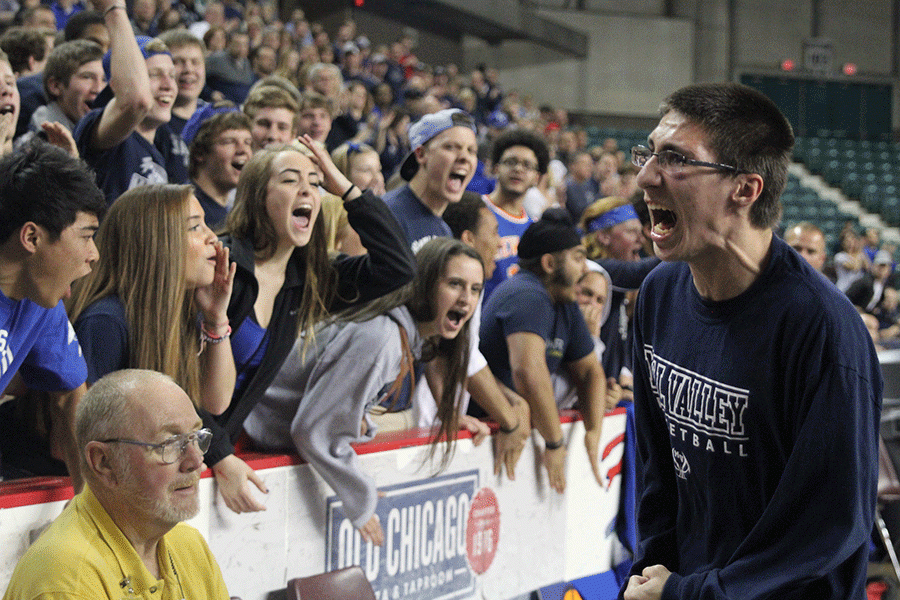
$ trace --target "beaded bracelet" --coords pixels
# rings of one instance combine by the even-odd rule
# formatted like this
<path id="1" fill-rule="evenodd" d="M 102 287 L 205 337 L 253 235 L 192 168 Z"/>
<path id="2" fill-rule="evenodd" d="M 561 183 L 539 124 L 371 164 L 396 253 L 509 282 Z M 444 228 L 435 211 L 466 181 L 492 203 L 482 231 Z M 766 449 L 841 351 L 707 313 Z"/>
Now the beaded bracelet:
<path id="1" fill-rule="evenodd" d="M 215 344 L 221 343 L 224 340 L 230 338 L 233 329 L 228 324 L 226 331 L 221 335 L 216 335 L 215 333 L 211 333 L 206 330 L 206 323 L 201 321 L 200 332 L 200 349 L 198 353 L 198 357 L 205 350 L 206 343 Z"/>

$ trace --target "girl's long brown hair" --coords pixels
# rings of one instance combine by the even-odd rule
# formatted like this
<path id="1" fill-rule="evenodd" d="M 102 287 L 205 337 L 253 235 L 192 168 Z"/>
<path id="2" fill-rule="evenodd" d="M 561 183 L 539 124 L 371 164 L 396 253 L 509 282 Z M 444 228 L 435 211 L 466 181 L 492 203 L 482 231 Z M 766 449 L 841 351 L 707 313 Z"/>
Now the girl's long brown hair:
<path id="1" fill-rule="evenodd" d="M 228 215 L 225 230 L 233 236 L 250 242 L 258 259 L 263 261 L 272 257 L 276 251 L 277 241 L 275 230 L 267 211 L 266 202 L 274 161 L 282 152 L 297 152 L 307 155 L 292 145 L 283 145 L 258 151 L 242 170 L 237 189 L 234 207 Z M 305 283 L 300 304 L 297 309 L 298 321 L 298 335 L 306 334 L 304 348 L 314 340 L 314 326 L 327 317 L 337 289 L 337 273 L 329 259 L 325 227 L 321 213 L 313 225 L 311 237 L 307 245 L 296 250 L 305 264 Z"/>
<path id="2" fill-rule="evenodd" d="M 131 189 L 117 199 L 107 213 L 96 234 L 99 258 L 91 273 L 76 283 L 67 310 L 72 323 L 93 303 L 110 295 L 117 295 L 124 307 L 128 324 L 129 367 L 159 371 L 170 376 L 185 390 L 195 403 L 199 397 L 199 341 L 195 319 L 196 315 L 192 291 L 187 289 L 185 278 L 185 258 L 187 243 L 188 200 L 193 190 L 187 185 L 150 185 Z"/>
<path id="3" fill-rule="evenodd" d="M 428 322 L 436 318 L 434 304 L 438 283 L 445 273 L 450 260 L 457 256 L 464 256 L 474 259 L 482 266 L 481 258 L 477 251 L 458 240 L 451 238 L 435 238 L 424 245 L 416 254 L 417 274 L 412 282 L 394 292 L 356 309 L 352 309 L 337 316 L 338 320 L 362 322 L 372 319 L 398 306 L 406 305 L 416 323 Z M 439 359 L 444 382 L 441 398 L 436 398 L 437 408 L 436 421 L 441 422 L 433 428 L 433 443 L 430 449 L 430 457 L 433 457 L 439 442 L 445 443 L 439 470 L 443 470 L 450 462 L 459 425 L 459 401 L 466 378 L 469 359 L 469 330 L 473 325 L 471 320 L 454 339 L 439 339 L 435 345 L 432 341 L 426 341 L 434 358 Z M 426 385 L 424 381 L 416 385 Z"/>

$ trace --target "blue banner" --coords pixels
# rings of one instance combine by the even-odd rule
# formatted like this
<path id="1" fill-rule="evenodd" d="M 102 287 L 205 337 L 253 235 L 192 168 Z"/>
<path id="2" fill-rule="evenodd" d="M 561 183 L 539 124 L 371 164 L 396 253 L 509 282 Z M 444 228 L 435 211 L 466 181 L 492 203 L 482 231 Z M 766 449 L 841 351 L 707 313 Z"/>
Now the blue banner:
<path id="1" fill-rule="evenodd" d="M 469 597 L 475 592 L 475 576 L 468 563 L 466 533 L 469 510 L 479 486 L 479 471 L 473 470 L 378 489 L 385 495 L 379 499 L 376 511 L 385 534 L 385 544 L 380 547 L 364 542 L 359 533 L 343 514 L 341 501 L 335 495 L 327 498 L 326 572 L 354 565 L 361 565 L 379 600 L 390 600 L 412 597 L 422 600 L 447 600 Z"/>

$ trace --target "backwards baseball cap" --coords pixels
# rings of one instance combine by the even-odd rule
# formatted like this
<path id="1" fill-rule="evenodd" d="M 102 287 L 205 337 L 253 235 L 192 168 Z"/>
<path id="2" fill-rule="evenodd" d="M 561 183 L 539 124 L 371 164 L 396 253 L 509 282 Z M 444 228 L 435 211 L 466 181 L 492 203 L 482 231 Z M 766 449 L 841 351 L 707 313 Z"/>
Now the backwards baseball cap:
<path id="1" fill-rule="evenodd" d="M 467 113 L 460 109 L 453 108 L 426 115 L 411 126 L 408 133 L 411 151 L 404 160 L 400 168 L 400 176 L 407 181 L 411 180 L 418 170 L 419 165 L 414 152 L 440 133 L 455 126 L 465 127 L 477 133 L 474 119 Z"/>
<path id="2" fill-rule="evenodd" d="M 558 252 L 578 246 L 582 243 L 567 211 L 560 208 L 552 208 L 546 210 L 538 221 L 532 223 L 521 236 L 518 246 L 518 258 L 523 259 L 537 258 L 545 254 Z"/>

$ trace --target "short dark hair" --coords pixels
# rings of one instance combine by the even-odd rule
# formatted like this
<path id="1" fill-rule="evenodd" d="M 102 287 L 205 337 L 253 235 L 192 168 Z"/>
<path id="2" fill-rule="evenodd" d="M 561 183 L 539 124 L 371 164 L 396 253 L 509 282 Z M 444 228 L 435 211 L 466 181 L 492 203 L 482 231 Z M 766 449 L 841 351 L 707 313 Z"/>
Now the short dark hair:
<path id="1" fill-rule="evenodd" d="M 81 39 L 83 39 L 84 32 L 92 25 L 103 25 L 105 28 L 105 22 L 102 12 L 90 10 L 85 10 L 73 14 L 69 19 L 63 31 L 63 37 L 66 42 Z"/>
<path id="2" fill-rule="evenodd" d="M 520 129 L 513 129 L 502 134 L 495 141 L 492 148 L 491 158 L 492 164 L 497 165 L 500 161 L 504 152 L 511 147 L 518 146 L 523 146 L 531 149 L 534 153 L 537 159 L 538 172 L 542 175 L 546 173 L 550 158 L 547 143 L 540 137 L 528 131 Z"/>
<path id="3" fill-rule="evenodd" d="M 459 202 L 450 203 L 445 210 L 442 217 L 450 228 L 454 238 L 460 239 L 465 230 L 475 233 L 480 223 L 481 215 L 481 210 L 489 210 L 484 201 L 477 193 L 466 191 Z"/>
<path id="4" fill-rule="evenodd" d="M 29 58 L 34 58 L 37 62 L 42 60 L 46 57 L 47 45 L 45 36 L 42 30 L 20 27 L 10 27 L 0 38 L 0 48 L 8 55 L 10 64 L 14 72 L 20 73 L 29 67 Z"/>
<path id="5" fill-rule="evenodd" d="M 65 42 L 57 46 L 51 51 L 44 69 L 43 85 L 45 93 L 50 100 L 58 99 L 50 90 L 47 81 L 51 78 L 62 84 L 68 86 L 71 78 L 81 66 L 89 62 L 102 60 L 103 52 L 100 46 L 90 40 L 74 40 L 69 42 Z"/>
<path id="6" fill-rule="evenodd" d="M 543 255 L 524 259 L 518 257 L 518 264 L 520 271 L 528 271 L 540 279 L 542 283 L 546 284 L 551 278 L 552 274 L 548 274 L 544 269 L 542 262 Z M 554 257 L 556 264 L 560 264 L 564 259 L 565 250 L 549 253 Z"/>
<path id="7" fill-rule="evenodd" d="M 189 154 L 189 177 L 195 178 L 200 169 L 199 159 L 210 154 L 215 140 L 222 132 L 230 130 L 251 130 L 251 122 L 249 117 L 244 113 L 236 111 L 221 113 L 213 116 L 202 123 L 191 143 Z"/>
<path id="8" fill-rule="evenodd" d="M 78 211 L 96 215 L 100 220 L 106 208 L 105 198 L 96 185 L 93 174 L 84 162 L 71 156 L 66 152 L 45 142 L 35 140 L 23 149 L 0 158 L 0 240 L 6 241 L 27 222 L 33 222 L 47 229 L 52 240 L 57 240 L 64 229 L 76 221 Z"/>
<path id="9" fill-rule="evenodd" d="M 739 171 L 759 174 L 764 180 L 762 192 L 751 208 L 750 217 L 752 226 L 766 228 L 775 226 L 781 215 L 780 197 L 787 183 L 787 171 L 794 142 L 794 135 L 790 124 L 772 100 L 753 88 L 735 83 L 707 83 L 687 86 L 678 90 L 665 99 L 660 108 L 661 116 L 674 111 L 697 123 L 708 136 L 710 149 L 714 152 L 716 161 L 736 167 Z"/>

